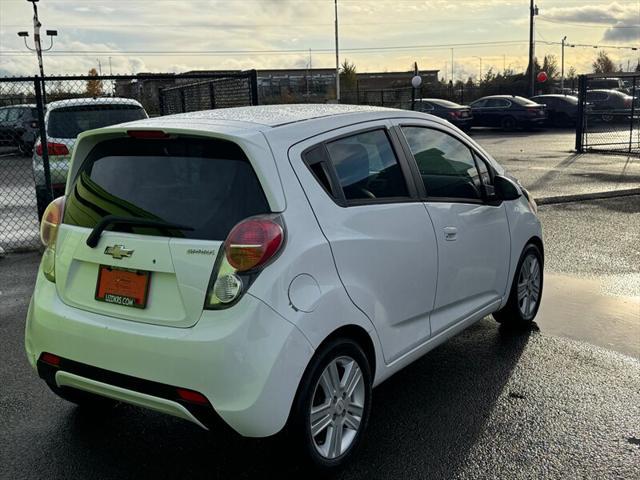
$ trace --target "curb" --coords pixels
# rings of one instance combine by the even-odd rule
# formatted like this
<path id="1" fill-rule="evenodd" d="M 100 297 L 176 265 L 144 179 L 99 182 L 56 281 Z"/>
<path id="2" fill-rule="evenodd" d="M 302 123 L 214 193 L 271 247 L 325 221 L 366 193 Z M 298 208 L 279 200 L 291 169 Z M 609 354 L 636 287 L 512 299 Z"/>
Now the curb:
<path id="1" fill-rule="evenodd" d="M 623 197 L 636 195 L 640 195 L 640 188 L 632 188 L 634 189 L 629 189 L 609 191 L 597 192 L 582 194 L 569 195 L 535 198 L 536 203 L 539 205 L 548 205 L 574 202 L 592 200 L 605 199 Z"/>

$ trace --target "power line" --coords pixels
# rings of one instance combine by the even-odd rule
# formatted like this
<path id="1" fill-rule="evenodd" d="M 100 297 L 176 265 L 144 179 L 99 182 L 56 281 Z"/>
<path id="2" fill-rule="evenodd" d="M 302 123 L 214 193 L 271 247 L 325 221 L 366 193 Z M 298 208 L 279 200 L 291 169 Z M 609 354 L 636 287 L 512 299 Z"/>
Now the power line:
<path id="1" fill-rule="evenodd" d="M 307 54 L 310 50 L 307 48 L 303 49 L 226 50 L 183 50 L 179 51 L 165 50 L 58 50 L 50 52 L 49 55 L 78 54 L 108 54 L 117 55 L 121 54 L 125 55 L 129 54 L 150 55 L 172 55 L 170 54 L 183 55 L 191 54 L 200 55 L 240 55 L 247 54 L 251 55 L 256 54 L 298 54 L 302 53 Z M 389 51 L 423 49 L 470 48 L 493 46 L 498 46 L 517 45 L 526 43 L 520 40 L 508 40 L 504 41 L 477 42 L 459 43 L 413 45 L 388 46 L 343 48 L 342 51 L 355 52 L 378 51 Z M 333 53 L 335 49 L 329 48 L 310 49 L 315 53 Z M 23 53 L 21 50 L 1 50 L 0 54 L 6 54 Z"/>
<path id="2" fill-rule="evenodd" d="M 611 29 L 619 29 L 640 28 L 640 25 L 599 25 L 579 23 L 569 22 L 551 19 L 545 18 L 538 18 L 538 21 L 540 21 L 557 24 L 569 26 L 575 26 L 589 28 L 593 28 L 604 29 L 602 28 Z"/>

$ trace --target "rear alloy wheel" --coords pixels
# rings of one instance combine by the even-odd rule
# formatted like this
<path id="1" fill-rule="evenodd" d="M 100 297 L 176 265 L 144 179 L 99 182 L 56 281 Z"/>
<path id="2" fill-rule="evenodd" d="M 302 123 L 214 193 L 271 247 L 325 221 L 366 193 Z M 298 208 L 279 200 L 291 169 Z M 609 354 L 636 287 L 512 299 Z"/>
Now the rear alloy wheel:
<path id="1" fill-rule="evenodd" d="M 529 326 L 533 321 L 539 308 L 542 295 L 543 279 L 543 260 L 540 250 L 534 244 L 529 244 L 524 250 L 520 258 L 507 304 L 499 312 L 494 312 L 493 316 L 499 323 L 516 326 Z"/>
<path id="2" fill-rule="evenodd" d="M 517 122 L 515 118 L 511 116 L 506 116 L 508 117 L 504 117 L 501 121 L 501 127 L 505 130 L 513 130 L 517 127 Z"/>
<path id="3" fill-rule="evenodd" d="M 371 401 L 371 377 L 369 364 L 365 355 L 358 344 L 348 339 L 336 339 L 321 349 L 311 362 L 306 372 L 297 396 L 292 417 L 293 433 L 297 440 L 302 439 L 299 444 L 304 450 L 307 457 L 314 465 L 323 469 L 331 469 L 343 465 L 352 455 L 360 441 L 368 420 Z"/>

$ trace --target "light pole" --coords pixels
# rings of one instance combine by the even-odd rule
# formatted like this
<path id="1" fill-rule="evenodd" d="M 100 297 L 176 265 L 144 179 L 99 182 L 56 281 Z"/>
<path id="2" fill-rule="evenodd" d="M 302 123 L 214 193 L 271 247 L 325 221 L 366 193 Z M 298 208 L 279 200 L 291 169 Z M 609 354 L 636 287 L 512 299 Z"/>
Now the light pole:
<path id="1" fill-rule="evenodd" d="M 454 50 L 455 49 L 451 48 L 451 80 L 452 84 L 454 80 Z"/>
<path id="2" fill-rule="evenodd" d="M 340 80 L 339 73 L 340 75 L 339 52 L 339 39 L 338 16 L 338 5 L 337 0 L 334 0 L 335 20 L 335 49 L 336 71 L 336 99 L 339 104 L 340 100 Z"/>
<path id="3" fill-rule="evenodd" d="M 561 44 L 562 44 L 561 51 L 561 90 L 563 94 L 564 92 L 564 85 L 565 75 L 564 71 L 565 59 L 565 44 L 567 37 L 568 36 L 563 36 Z"/>
<path id="4" fill-rule="evenodd" d="M 476 56 L 473 57 L 479 59 L 479 83 L 482 79 L 482 57 Z"/>
<path id="5" fill-rule="evenodd" d="M 529 44 L 529 90 L 530 96 L 535 96 L 535 52 L 534 29 L 534 17 L 539 13 L 537 5 L 534 4 L 534 0 L 530 0 L 530 21 Z"/>
<path id="6" fill-rule="evenodd" d="M 42 56 L 42 52 L 50 50 L 53 45 L 53 37 L 57 36 L 57 30 L 46 30 L 46 35 L 51 38 L 49 47 L 43 50 L 41 45 L 40 30 L 41 24 L 38 17 L 37 7 L 36 3 L 40 0 L 26 0 L 33 4 L 33 8 L 34 14 L 33 18 L 34 32 L 34 48 L 29 47 L 26 39 L 29 35 L 29 33 L 25 31 L 18 32 L 18 36 L 23 38 L 26 48 L 31 51 L 35 51 L 37 55 L 40 74 L 43 79 L 44 77 L 44 73 Z"/>

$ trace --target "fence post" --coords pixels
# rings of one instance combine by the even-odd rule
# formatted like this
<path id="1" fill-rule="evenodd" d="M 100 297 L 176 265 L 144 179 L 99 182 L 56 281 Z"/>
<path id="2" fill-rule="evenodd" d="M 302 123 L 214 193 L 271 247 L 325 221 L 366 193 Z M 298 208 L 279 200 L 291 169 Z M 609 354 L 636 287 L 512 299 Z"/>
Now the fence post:
<path id="1" fill-rule="evenodd" d="M 384 90 L 380 90 L 380 96 L 381 106 L 384 106 Z"/>
<path id="2" fill-rule="evenodd" d="M 637 76 L 633 77 L 632 91 L 631 89 L 633 101 L 632 102 L 630 120 L 629 146 L 629 153 L 633 152 L 632 151 L 633 139 L 634 125 L 635 107 L 636 101 L 635 97 Z"/>
<path id="3" fill-rule="evenodd" d="M 45 122 L 45 106 L 43 93 L 44 79 L 36 75 L 34 78 L 34 85 L 36 98 L 36 102 L 38 114 L 38 120 L 40 137 L 40 141 L 42 148 L 42 153 L 43 169 L 45 180 L 45 186 L 49 203 L 53 198 L 53 194 L 51 182 L 51 177 L 48 150 L 48 145 Z"/>
<path id="4" fill-rule="evenodd" d="M 585 75 L 580 75 L 578 85 L 579 86 L 578 93 L 579 97 L 577 117 L 576 128 L 575 148 L 577 152 L 582 153 L 584 150 L 583 140 L 584 141 L 583 135 L 585 119 L 586 87 L 587 83 Z"/>
<path id="5" fill-rule="evenodd" d="M 258 105 L 259 103 L 258 89 L 257 74 L 257 70 L 253 69 L 249 71 L 249 76 L 251 92 L 251 105 Z"/>

